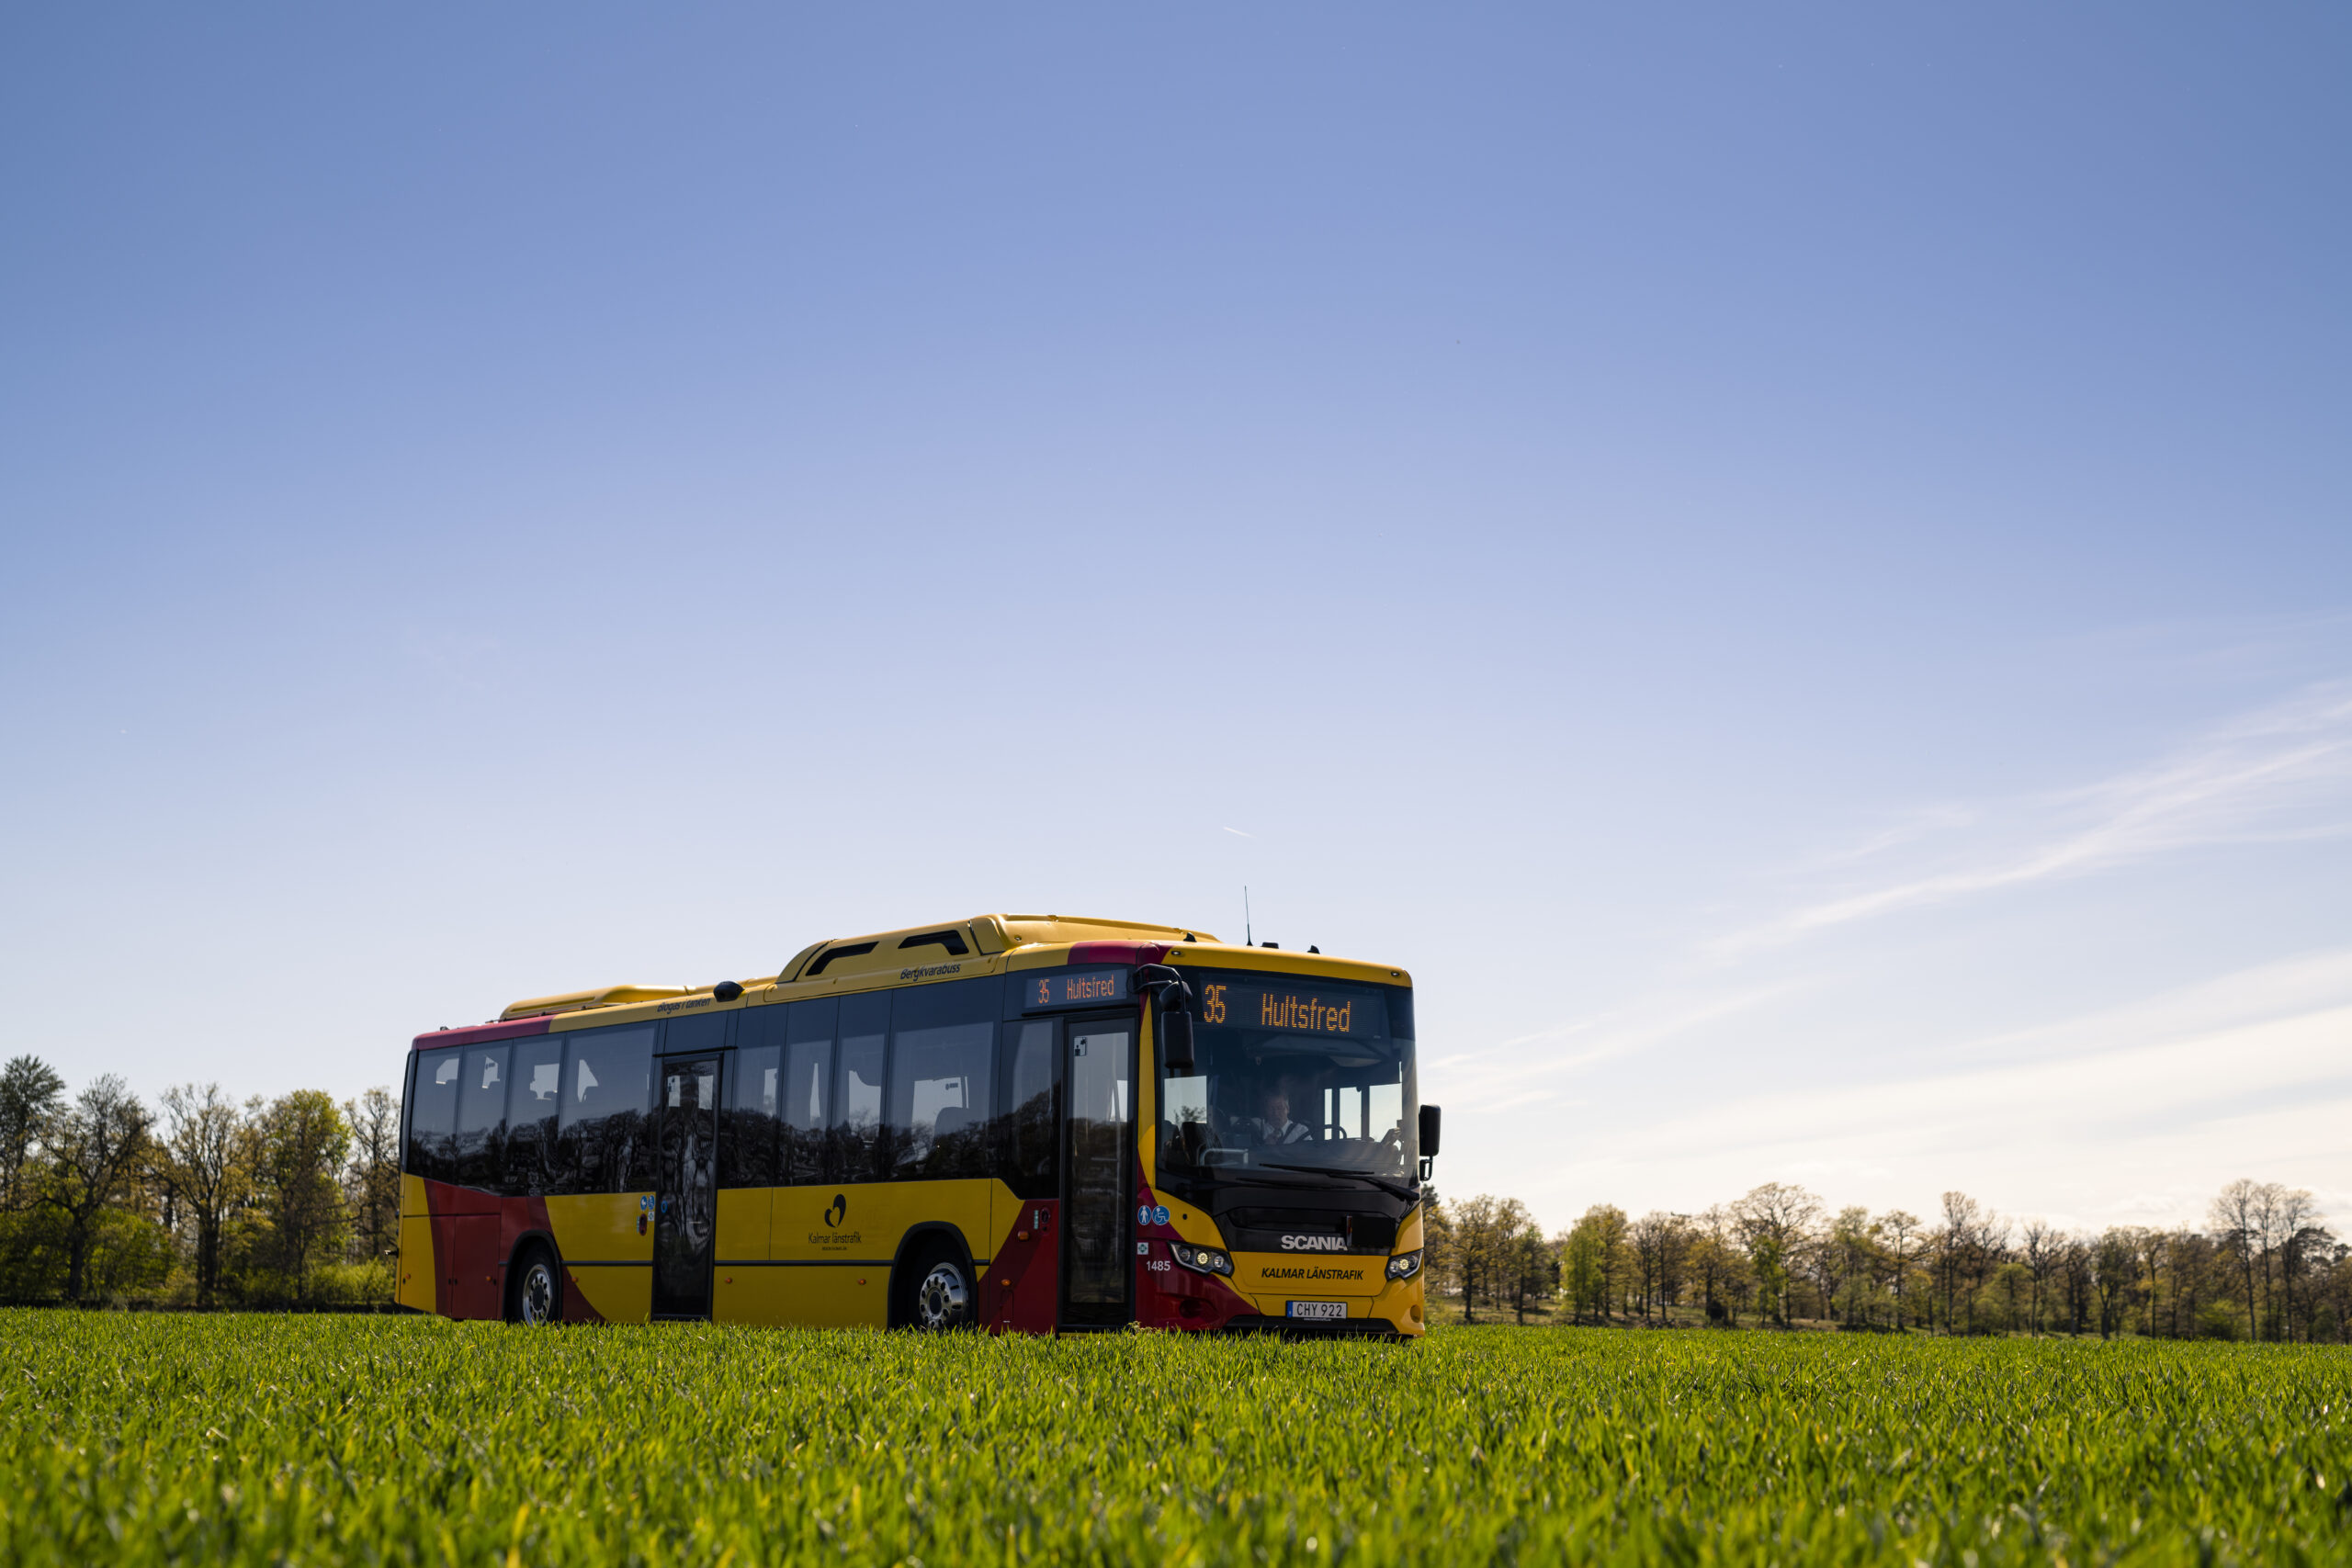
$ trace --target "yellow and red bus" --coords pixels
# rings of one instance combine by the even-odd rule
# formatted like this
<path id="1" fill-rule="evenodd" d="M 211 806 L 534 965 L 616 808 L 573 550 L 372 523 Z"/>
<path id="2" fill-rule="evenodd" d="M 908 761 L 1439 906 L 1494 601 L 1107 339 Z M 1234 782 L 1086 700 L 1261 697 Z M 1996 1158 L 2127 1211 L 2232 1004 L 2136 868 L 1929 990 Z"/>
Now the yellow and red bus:
<path id="1" fill-rule="evenodd" d="M 518 1001 L 491 1023 L 416 1036 L 404 1093 L 399 1301 L 452 1317 L 530 1323 L 676 1320 L 1057 1332 L 1125 1326 L 1414 1336 L 1424 1331 L 1421 1193 L 1438 1142 L 1438 1111 L 1416 1100 L 1412 983 L 1401 968 L 1220 941 L 1198 930 L 1052 916 L 991 915 L 811 944 L 774 977 L 697 987 L 624 986 Z"/>

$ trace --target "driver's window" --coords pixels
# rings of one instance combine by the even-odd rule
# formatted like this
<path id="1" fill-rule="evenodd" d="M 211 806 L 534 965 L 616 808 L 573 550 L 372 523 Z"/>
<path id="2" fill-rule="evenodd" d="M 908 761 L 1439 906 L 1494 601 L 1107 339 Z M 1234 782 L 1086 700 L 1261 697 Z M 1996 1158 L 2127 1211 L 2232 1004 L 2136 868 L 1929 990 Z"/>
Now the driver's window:
<path id="1" fill-rule="evenodd" d="M 1172 1077 L 1162 1081 L 1161 1100 L 1163 1120 L 1173 1125 L 1208 1122 L 1208 1080 L 1206 1076 Z"/>

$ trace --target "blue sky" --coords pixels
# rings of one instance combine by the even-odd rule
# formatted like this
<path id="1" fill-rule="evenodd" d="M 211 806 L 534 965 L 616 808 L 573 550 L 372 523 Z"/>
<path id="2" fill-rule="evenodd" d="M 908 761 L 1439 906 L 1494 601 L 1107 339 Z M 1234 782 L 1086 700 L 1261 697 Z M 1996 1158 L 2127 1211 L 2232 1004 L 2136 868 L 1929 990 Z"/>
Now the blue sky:
<path id="1" fill-rule="evenodd" d="M 2238 1174 L 2307 1185 L 2352 1219 L 2352 20 L 2334 7 L 1296 8 L 1142 10 L 514 6 L 367 14 L 294 7 L 18 9 L 0 19 L 0 699 L 12 745 L 0 792 L 11 1040 L 67 1071 L 265 1092 L 395 1081 L 407 1035 L 558 987 L 758 976 L 818 937 L 997 908 L 1170 919 L 1238 938 L 1247 882 L 1260 937 L 1407 964 L 1420 981 L 1425 1094 L 1449 1110 L 1444 1190 L 1515 1191 L 1555 1224 L 1597 1201 L 1690 1210 L 1779 1179 L 1841 1201 L 1928 1209 L 1944 1188 L 2079 1225 L 2187 1218 Z"/>

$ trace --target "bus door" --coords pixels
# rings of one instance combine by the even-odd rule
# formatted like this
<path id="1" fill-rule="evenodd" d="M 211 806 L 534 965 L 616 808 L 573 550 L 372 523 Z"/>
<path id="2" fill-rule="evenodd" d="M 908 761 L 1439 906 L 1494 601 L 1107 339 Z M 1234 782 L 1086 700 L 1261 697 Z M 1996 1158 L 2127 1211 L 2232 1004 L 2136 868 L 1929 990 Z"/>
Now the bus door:
<path id="1" fill-rule="evenodd" d="M 1133 1078 L 1136 1017 L 1130 1013 L 1118 1017 L 1069 1020 L 1065 1027 L 1068 1117 L 1064 1133 L 1061 1256 L 1061 1322 L 1069 1326 L 1108 1326 L 1127 1323 L 1132 1312 L 1130 1293 L 1133 1266 L 1129 1214 L 1135 1201 L 1134 1121 L 1136 1099 Z"/>
<path id="2" fill-rule="evenodd" d="M 655 1318 L 709 1316 L 717 1194 L 716 1157 L 722 1057 L 716 1053 L 660 1059 L 656 1114 L 655 1224 L 651 1314 Z"/>

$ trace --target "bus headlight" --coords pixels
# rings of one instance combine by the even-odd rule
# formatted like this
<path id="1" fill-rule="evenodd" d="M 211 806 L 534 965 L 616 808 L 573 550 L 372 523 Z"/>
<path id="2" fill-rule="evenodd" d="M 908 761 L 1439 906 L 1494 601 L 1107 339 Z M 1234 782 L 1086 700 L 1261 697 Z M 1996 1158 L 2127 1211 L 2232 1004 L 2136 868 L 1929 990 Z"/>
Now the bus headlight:
<path id="1" fill-rule="evenodd" d="M 1170 1245 L 1170 1254 L 1179 1264 L 1196 1272 L 1228 1277 L 1234 1272 L 1230 1256 L 1218 1249 L 1198 1247 L 1180 1240 Z"/>
<path id="2" fill-rule="evenodd" d="M 1416 1250 L 1389 1258 L 1386 1269 L 1387 1277 L 1394 1281 L 1413 1278 L 1420 1269 L 1422 1259 L 1422 1251 Z"/>

